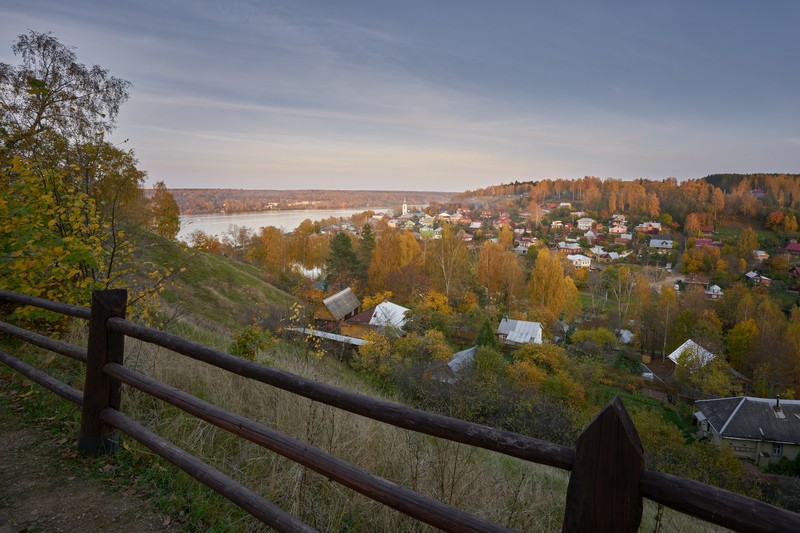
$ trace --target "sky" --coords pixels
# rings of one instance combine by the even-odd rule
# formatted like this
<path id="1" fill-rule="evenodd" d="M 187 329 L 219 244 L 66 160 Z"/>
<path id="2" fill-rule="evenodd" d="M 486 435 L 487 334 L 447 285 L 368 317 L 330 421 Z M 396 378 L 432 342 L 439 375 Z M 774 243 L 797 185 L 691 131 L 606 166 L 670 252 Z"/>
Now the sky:
<path id="1" fill-rule="evenodd" d="M 112 140 L 134 150 L 150 184 L 162 179 L 170 187 L 226 187 L 256 189 L 348 189 L 460 191 L 513 181 L 591 176 L 624 179 L 696 178 L 719 172 L 800 172 L 800 41 L 797 37 L 800 3 L 795 0 L 759 2 L 737 0 L 681 1 L 659 0 L 570 1 L 324 0 L 214 0 L 71 1 L 3 0 L 0 4 L 0 62 L 19 64 L 10 48 L 17 35 L 29 31 L 52 32 L 62 43 L 74 47 L 80 63 L 99 65 L 131 83 L 131 97 L 122 108 Z"/>

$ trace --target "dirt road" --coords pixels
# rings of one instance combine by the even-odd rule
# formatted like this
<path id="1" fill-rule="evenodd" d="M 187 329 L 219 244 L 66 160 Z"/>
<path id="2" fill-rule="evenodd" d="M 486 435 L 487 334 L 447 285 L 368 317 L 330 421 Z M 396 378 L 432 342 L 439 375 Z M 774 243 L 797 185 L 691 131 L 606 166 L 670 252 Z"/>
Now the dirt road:
<path id="1" fill-rule="evenodd" d="M 79 458 L 72 442 L 65 438 L 53 437 L 47 426 L 47 421 L 42 421 L 40 427 L 26 427 L 18 417 L 11 403 L 1 402 L 0 407 L 0 533 L 35 532 L 152 532 L 174 529 L 170 519 L 152 510 L 145 499 L 133 488 L 120 489 L 109 486 L 90 471 L 98 466 L 94 462 Z M 8 395 L 14 393 L 0 387 L 0 394 Z"/>

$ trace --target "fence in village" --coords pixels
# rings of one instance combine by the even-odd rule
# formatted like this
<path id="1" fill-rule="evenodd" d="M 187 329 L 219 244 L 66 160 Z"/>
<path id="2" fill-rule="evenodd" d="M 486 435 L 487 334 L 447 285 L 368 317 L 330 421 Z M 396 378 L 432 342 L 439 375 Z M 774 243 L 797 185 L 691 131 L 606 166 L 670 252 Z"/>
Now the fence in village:
<path id="1" fill-rule="evenodd" d="M 575 449 L 353 393 L 233 356 L 188 340 L 124 320 L 128 296 L 125 290 L 95 291 L 90 309 L 0 290 L 0 299 L 23 305 L 29 305 L 89 321 L 89 339 L 85 349 L 0 321 L 0 331 L 36 346 L 86 363 L 84 391 L 77 390 L 0 349 L 0 361 L 82 409 L 78 449 L 87 454 L 113 453 L 118 447 L 117 430 L 128 435 L 278 531 L 312 531 L 309 526 L 241 484 L 145 428 L 119 411 L 122 382 L 184 411 L 272 451 L 413 518 L 446 531 L 507 531 L 506 528 L 361 470 L 346 461 L 125 367 L 123 359 L 125 337 L 135 338 L 285 391 L 401 428 L 497 452 L 520 459 L 571 471 L 566 497 L 563 530 L 636 531 L 641 523 L 643 497 L 706 521 L 740 531 L 800 531 L 800 514 L 691 480 L 645 469 L 641 442 L 621 401 L 616 396 L 580 435 Z"/>

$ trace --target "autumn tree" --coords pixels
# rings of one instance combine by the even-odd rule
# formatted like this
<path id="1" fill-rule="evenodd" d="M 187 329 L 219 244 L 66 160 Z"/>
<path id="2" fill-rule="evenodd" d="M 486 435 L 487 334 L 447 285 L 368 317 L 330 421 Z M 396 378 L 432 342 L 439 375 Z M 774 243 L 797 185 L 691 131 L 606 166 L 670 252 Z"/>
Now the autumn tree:
<path id="1" fill-rule="evenodd" d="M 169 239 L 174 239 L 177 235 L 180 229 L 180 213 L 178 205 L 173 196 L 167 189 L 166 185 L 162 180 L 155 184 L 153 196 L 150 201 L 153 231 L 158 234 Z"/>
<path id="2" fill-rule="evenodd" d="M 246 258 L 261 266 L 268 272 L 273 275 L 277 275 L 286 271 L 287 266 L 286 239 L 282 230 L 273 226 L 269 226 L 260 228 L 259 232 L 254 236 L 246 253 Z"/>
<path id="3" fill-rule="evenodd" d="M 32 32 L 19 36 L 12 49 L 22 61 L 19 66 L 0 63 L 0 188 L 3 192 L 0 225 L 0 255 L 9 258 L 0 268 L 2 287 L 85 306 L 92 289 L 114 287 L 128 279 L 132 270 L 133 246 L 128 229 L 123 224 L 123 213 L 139 221 L 145 212 L 140 186 L 145 174 L 138 170 L 132 152 L 120 150 L 104 141 L 104 135 L 113 131 L 119 108 L 128 98 L 128 82 L 115 78 L 98 66 L 88 67 L 78 63 L 74 52 L 51 35 Z"/>
<path id="4" fill-rule="evenodd" d="M 543 249 L 538 252 L 535 265 L 528 284 L 528 293 L 531 313 L 542 321 L 550 325 L 554 324 L 564 307 L 565 296 L 564 271 L 560 258 L 557 254 L 551 254 L 547 249 Z"/>
<path id="5" fill-rule="evenodd" d="M 662 361 L 666 356 L 669 338 L 669 334 L 672 329 L 672 321 L 678 310 L 678 295 L 672 287 L 664 287 L 658 297 L 657 316 L 658 314 L 660 328 Z"/>
<path id="6" fill-rule="evenodd" d="M 624 326 L 632 300 L 633 290 L 635 286 L 635 277 L 627 266 L 622 266 L 618 267 L 610 267 L 603 272 L 606 279 L 606 284 L 610 291 L 614 296 L 617 309 L 617 327 L 621 328 Z"/>
<path id="7" fill-rule="evenodd" d="M 108 71 L 96 65 L 89 67 L 78 62 L 74 50 L 64 45 L 49 33 L 30 32 L 20 35 L 12 48 L 15 55 L 21 58 L 21 64 L 16 67 L 0 62 L 0 122 L 3 126 L 1 157 L 8 161 L 14 155 L 29 157 L 48 149 L 48 145 L 59 139 L 75 144 L 82 145 L 94 143 L 99 135 L 113 132 L 117 115 L 122 104 L 128 99 L 130 83 L 110 75 Z"/>
<path id="8" fill-rule="evenodd" d="M 505 250 L 510 250 L 513 248 L 514 238 L 514 234 L 512 229 L 507 225 L 503 225 L 500 229 L 498 233 L 498 244 Z"/>
<path id="9" fill-rule="evenodd" d="M 749 261 L 752 257 L 752 252 L 759 247 L 758 237 L 755 231 L 750 227 L 746 227 L 739 236 L 737 247 L 739 257 Z"/>
<path id="10" fill-rule="evenodd" d="M 582 306 L 578 290 L 573 280 L 570 276 L 564 276 L 564 302 L 563 311 L 564 317 L 567 322 L 572 322 L 581 316 Z"/>
<path id="11" fill-rule="evenodd" d="M 687 235 L 692 236 L 696 236 L 698 233 L 701 225 L 699 217 L 697 213 L 689 213 L 686 217 L 684 224 L 684 231 Z"/>
<path id="12" fill-rule="evenodd" d="M 423 255 L 421 247 L 412 233 L 407 231 L 399 234 L 388 227 L 379 232 L 368 270 L 368 281 L 367 286 L 371 292 L 380 292 L 390 287 L 400 303 L 408 304 L 421 290 L 428 287 L 423 265 Z"/>
<path id="13" fill-rule="evenodd" d="M 742 370 L 744 361 L 751 358 L 754 349 L 759 338 L 759 330 L 756 323 L 752 318 L 739 323 L 727 332 L 726 339 L 726 349 L 728 358 L 732 366 L 738 370 Z"/>
<path id="14" fill-rule="evenodd" d="M 450 225 L 444 225 L 441 238 L 433 241 L 427 245 L 426 256 L 426 264 L 432 279 L 440 290 L 449 298 L 453 298 L 459 296 L 463 290 L 466 283 L 471 277 L 472 271 L 469 253 L 464 242 L 457 237 L 456 228 Z"/>

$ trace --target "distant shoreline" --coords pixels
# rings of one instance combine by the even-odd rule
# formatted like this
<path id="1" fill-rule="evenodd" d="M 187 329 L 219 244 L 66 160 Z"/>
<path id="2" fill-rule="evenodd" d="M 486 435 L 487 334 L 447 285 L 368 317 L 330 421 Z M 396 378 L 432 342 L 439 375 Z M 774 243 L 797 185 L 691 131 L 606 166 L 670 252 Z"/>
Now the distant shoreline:
<path id="1" fill-rule="evenodd" d="M 265 190 L 243 189 L 179 188 L 170 190 L 178 204 L 181 215 L 262 213 L 272 211 L 292 211 L 367 208 L 385 208 L 389 206 L 395 206 L 399 209 L 403 202 L 413 205 L 428 205 L 434 203 L 450 203 L 456 192 L 421 191 L 328 190 L 317 189 L 301 190 Z"/>

